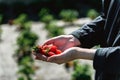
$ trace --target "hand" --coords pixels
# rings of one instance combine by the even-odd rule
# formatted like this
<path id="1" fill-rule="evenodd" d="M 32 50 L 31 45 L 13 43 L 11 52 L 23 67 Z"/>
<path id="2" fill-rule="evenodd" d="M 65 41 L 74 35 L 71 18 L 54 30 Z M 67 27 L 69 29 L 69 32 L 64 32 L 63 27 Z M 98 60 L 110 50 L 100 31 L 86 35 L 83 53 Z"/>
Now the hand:
<path id="1" fill-rule="evenodd" d="M 73 48 L 70 48 L 66 50 L 62 53 L 58 55 L 54 55 L 50 57 L 48 57 L 47 61 L 50 62 L 59 64 L 66 63 L 73 60 L 78 59 L 82 59 L 93 60 L 96 50 L 97 49 L 88 49 L 76 47 L 71 47 Z"/>
<path id="2" fill-rule="evenodd" d="M 57 46 L 57 48 L 61 50 L 62 51 L 63 51 L 71 47 L 79 46 L 80 44 L 79 40 L 72 35 L 60 35 L 62 36 L 58 36 L 50 39 L 46 41 L 43 45 L 44 45 L 48 44 L 46 45 L 52 44 L 56 46 Z"/>
<path id="3" fill-rule="evenodd" d="M 50 57 L 48 57 L 47 61 L 50 62 L 59 64 L 66 63 L 73 60 L 77 58 L 78 50 L 77 52 L 78 47 L 73 47 L 71 48 L 70 48 L 66 50 L 62 53 L 57 55 L 54 55 Z"/>
<path id="4" fill-rule="evenodd" d="M 35 57 L 35 59 L 45 61 L 47 61 L 48 56 L 47 58 L 45 55 L 38 53 L 32 52 L 32 53 Z"/>
<path id="5" fill-rule="evenodd" d="M 81 44 L 80 43 L 79 40 L 74 37 L 75 36 L 69 35 L 62 35 L 60 36 L 54 37 L 46 41 L 43 45 L 44 45 L 48 44 L 46 45 L 52 44 L 56 46 L 59 50 L 63 51 L 71 47 L 77 46 Z M 47 57 L 44 55 L 35 53 L 34 51 L 33 53 L 35 56 L 37 60 L 47 61 L 48 57 Z"/>
<path id="6" fill-rule="evenodd" d="M 35 57 L 35 59 L 44 61 L 49 62 L 60 64 L 68 62 L 75 59 L 77 55 L 76 56 L 77 51 L 77 47 L 73 47 L 71 48 L 70 48 L 64 51 L 63 53 L 55 55 L 48 57 L 42 54 L 37 54 L 39 53 L 32 52 Z"/>

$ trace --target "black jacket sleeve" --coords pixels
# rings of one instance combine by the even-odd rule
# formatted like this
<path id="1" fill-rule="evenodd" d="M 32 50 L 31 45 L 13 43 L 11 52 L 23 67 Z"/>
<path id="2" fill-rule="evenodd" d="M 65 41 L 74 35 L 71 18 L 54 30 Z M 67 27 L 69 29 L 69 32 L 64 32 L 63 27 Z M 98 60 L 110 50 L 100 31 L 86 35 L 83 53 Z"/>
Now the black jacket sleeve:
<path id="1" fill-rule="evenodd" d="M 95 45 L 101 44 L 101 46 L 104 42 L 105 43 L 104 28 L 105 23 L 108 10 L 109 10 L 108 7 L 109 9 L 110 1 L 112 0 L 102 0 L 102 5 L 103 3 L 102 8 L 102 14 L 96 18 L 96 19 L 89 23 L 84 25 L 79 29 L 71 33 L 71 34 L 77 38 L 78 38 L 81 43 L 81 47 L 91 48 L 92 47 Z"/>
<path id="2" fill-rule="evenodd" d="M 79 29 L 71 33 L 71 34 L 77 38 L 77 40 L 78 38 L 81 43 L 81 47 L 90 48 L 94 46 L 95 45 L 102 43 L 102 41 L 105 41 L 103 40 L 104 38 L 103 34 L 104 36 L 104 29 L 103 31 L 104 27 L 105 20 L 103 16 L 100 16 L 96 18 L 96 19 L 89 23 L 84 25 Z"/>
<path id="3" fill-rule="evenodd" d="M 94 57 L 94 61 L 93 64 L 95 69 L 101 71 L 103 71 L 105 73 L 114 74 L 119 73 L 120 75 L 120 46 L 116 46 L 118 47 L 110 47 L 97 49 L 96 53 Z"/>

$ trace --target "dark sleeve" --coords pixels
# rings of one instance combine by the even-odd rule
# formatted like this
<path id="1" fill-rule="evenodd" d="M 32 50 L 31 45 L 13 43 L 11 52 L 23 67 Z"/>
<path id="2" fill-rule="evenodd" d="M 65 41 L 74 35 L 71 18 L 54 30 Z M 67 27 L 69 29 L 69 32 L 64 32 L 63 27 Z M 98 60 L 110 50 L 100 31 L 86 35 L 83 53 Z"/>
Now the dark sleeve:
<path id="1" fill-rule="evenodd" d="M 97 70 L 103 71 L 109 73 L 113 73 L 111 74 L 116 73 L 120 73 L 120 46 L 116 47 L 101 48 L 97 49 L 97 50 L 94 57 L 93 64 L 94 68 Z"/>
<path id="2" fill-rule="evenodd" d="M 103 40 L 104 38 L 103 34 L 104 36 L 104 29 L 103 31 L 104 27 L 105 20 L 103 16 L 100 16 L 96 18 L 96 19 L 89 23 L 84 25 L 79 29 L 71 33 L 71 34 L 77 38 L 77 40 L 78 38 L 81 43 L 81 47 L 91 48 L 92 47 L 95 45 L 102 43 L 101 41 L 105 41 Z"/>
<path id="3" fill-rule="evenodd" d="M 104 31 L 104 27 L 105 23 L 108 10 L 109 6 L 111 0 L 102 0 L 102 11 L 101 16 L 97 17 L 96 19 L 89 23 L 84 25 L 79 29 L 71 33 L 71 34 L 77 38 L 81 43 L 81 47 L 91 48 L 92 47 L 99 44 L 102 45 L 104 43 L 105 43 Z"/>

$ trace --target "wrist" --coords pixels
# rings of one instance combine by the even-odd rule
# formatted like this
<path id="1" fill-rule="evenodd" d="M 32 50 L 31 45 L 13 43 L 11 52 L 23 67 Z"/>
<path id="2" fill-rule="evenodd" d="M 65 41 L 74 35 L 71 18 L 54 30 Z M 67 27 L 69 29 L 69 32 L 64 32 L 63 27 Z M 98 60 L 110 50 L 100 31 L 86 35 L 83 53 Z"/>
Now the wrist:
<path id="1" fill-rule="evenodd" d="M 81 45 L 80 41 L 75 37 L 76 36 L 70 35 L 71 36 L 74 43 L 74 46 L 80 46 Z"/>
<path id="2" fill-rule="evenodd" d="M 92 49 L 80 48 L 79 47 L 76 49 L 77 51 L 76 55 L 77 53 L 76 58 L 77 59 L 82 59 L 93 60 L 94 58 L 94 54 L 95 56 L 96 49 Z"/>

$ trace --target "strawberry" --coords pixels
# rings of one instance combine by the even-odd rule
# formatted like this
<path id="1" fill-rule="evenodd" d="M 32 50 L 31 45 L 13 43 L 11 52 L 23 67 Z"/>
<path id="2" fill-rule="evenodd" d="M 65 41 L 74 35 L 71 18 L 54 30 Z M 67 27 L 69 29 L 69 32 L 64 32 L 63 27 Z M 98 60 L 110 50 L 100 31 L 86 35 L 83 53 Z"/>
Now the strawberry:
<path id="1" fill-rule="evenodd" d="M 43 50 L 43 48 L 41 54 L 46 54 L 46 50 Z"/>
<path id="2" fill-rule="evenodd" d="M 56 52 L 57 48 L 57 47 L 53 45 L 53 46 L 50 47 L 50 51 L 52 52 Z"/>
<path id="3" fill-rule="evenodd" d="M 48 52 L 48 56 L 52 56 L 56 54 L 53 52 Z"/>
<path id="4" fill-rule="evenodd" d="M 45 45 L 41 47 L 43 48 L 41 49 L 45 50 L 49 48 L 48 45 Z"/>
<path id="5" fill-rule="evenodd" d="M 37 46 L 34 48 L 33 49 L 34 52 L 42 54 L 48 57 L 56 54 L 61 54 L 62 51 L 57 49 L 57 47 L 55 45 L 51 44 L 49 45 Z"/>
<path id="6" fill-rule="evenodd" d="M 56 50 L 56 54 L 61 54 L 63 52 L 60 50 Z"/>

